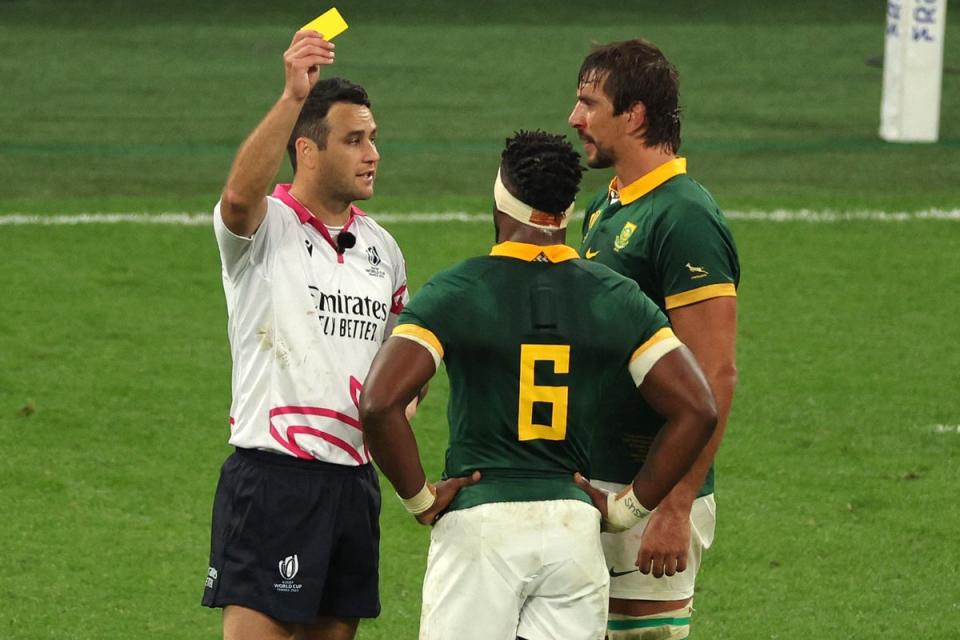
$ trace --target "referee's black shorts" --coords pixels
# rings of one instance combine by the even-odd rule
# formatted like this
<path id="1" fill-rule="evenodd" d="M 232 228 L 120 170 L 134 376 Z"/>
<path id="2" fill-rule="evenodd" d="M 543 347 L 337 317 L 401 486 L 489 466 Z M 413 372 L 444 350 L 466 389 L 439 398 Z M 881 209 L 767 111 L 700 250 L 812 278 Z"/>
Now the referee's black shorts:
<path id="1" fill-rule="evenodd" d="M 313 624 L 319 616 L 371 619 L 380 613 L 378 581 L 380 492 L 376 473 L 370 464 L 355 467 L 338 465 L 248 449 L 237 449 L 223 464 L 214 502 L 210 558 L 202 605 L 212 607 L 239 605 L 254 609 L 285 623 Z"/>

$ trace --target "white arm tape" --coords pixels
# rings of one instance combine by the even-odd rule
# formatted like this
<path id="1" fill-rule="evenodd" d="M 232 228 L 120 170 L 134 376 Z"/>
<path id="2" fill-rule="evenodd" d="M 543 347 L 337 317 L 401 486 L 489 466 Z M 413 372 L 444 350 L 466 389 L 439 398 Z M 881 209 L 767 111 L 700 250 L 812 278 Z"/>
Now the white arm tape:
<path id="1" fill-rule="evenodd" d="M 436 496 L 431 486 L 425 481 L 423 488 L 415 495 L 407 499 L 402 498 L 397 494 L 406 510 L 414 516 L 422 514 L 431 508 L 436 500 Z"/>
<path id="2" fill-rule="evenodd" d="M 635 495 L 632 484 L 618 494 L 609 493 L 607 500 L 607 530 L 611 532 L 621 532 L 632 528 L 645 519 L 651 513 L 639 501 Z"/>

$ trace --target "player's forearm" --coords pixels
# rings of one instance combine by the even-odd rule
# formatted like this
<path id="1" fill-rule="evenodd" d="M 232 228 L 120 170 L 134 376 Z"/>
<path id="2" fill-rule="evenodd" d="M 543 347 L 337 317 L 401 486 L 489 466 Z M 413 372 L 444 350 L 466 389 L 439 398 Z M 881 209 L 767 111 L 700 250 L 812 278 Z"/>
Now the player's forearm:
<path id="1" fill-rule="evenodd" d="M 283 94 L 241 146 L 232 165 L 222 196 L 222 209 L 227 209 L 232 215 L 241 216 L 259 209 L 280 166 L 291 133 L 301 110 L 304 101 Z"/>
<path id="2" fill-rule="evenodd" d="M 422 489 L 426 480 L 415 437 L 405 416 L 404 406 L 396 405 L 381 409 L 361 403 L 361 414 L 368 448 L 375 462 L 394 487 L 401 498 L 409 498 Z"/>
<path id="3" fill-rule="evenodd" d="M 716 400 L 718 417 L 716 427 L 712 435 L 690 469 L 663 500 L 660 509 L 689 510 L 700 491 L 710 468 L 714 461 L 724 436 L 731 407 L 736 381 L 736 369 L 731 365 L 722 372 L 707 373 L 707 377 Z"/>
<path id="4" fill-rule="evenodd" d="M 708 442 L 716 427 L 717 415 L 713 406 L 691 407 L 685 411 L 669 418 L 652 444 L 646 460 L 633 482 L 634 493 L 644 507 L 651 510 L 657 507 L 674 488 L 688 473 Z"/>

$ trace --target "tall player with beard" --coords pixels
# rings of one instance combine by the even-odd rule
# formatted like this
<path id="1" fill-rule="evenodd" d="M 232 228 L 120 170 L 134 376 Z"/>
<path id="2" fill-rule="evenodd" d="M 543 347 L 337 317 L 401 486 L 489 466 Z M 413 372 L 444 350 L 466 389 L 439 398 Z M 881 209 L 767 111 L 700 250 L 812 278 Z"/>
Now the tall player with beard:
<path id="1" fill-rule="evenodd" d="M 394 239 L 352 203 L 372 197 L 379 156 L 375 142 L 377 129 L 365 90 L 344 79 L 319 80 L 321 67 L 334 62 L 334 46 L 315 32 L 300 31 L 284 54 L 285 84 L 282 95 L 239 149 L 212 220 L 221 257 L 233 365 L 230 443 L 237 448 L 223 465 L 214 503 L 210 559 L 203 605 L 223 608 L 223 634 L 229 640 L 288 638 L 351 640 L 361 618 L 378 616 L 379 487 L 358 416 L 359 393 L 373 358 L 407 299 L 404 260 Z M 293 183 L 279 185 L 267 195 L 286 150 L 294 167 Z"/>
<path id="2" fill-rule="evenodd" d="M 643 524 L 623 533 L 604 533 L 603 544 L 611 576 L 609 640 L 643 637 L 678 639 L 688 637 L 694 583 L 703 550 L 712 544 L 715 519 L 713 460 L 723 436 L 735 386 L 736 295 L 740 272 L 736 245 L 720 209 L 709 193 L 686 174 L 686 159 L 678 156 L 680 141 L 678 72 L 655 45 L 641 39 L 599 46 L 586 57 L 579 72 L 577 102 L 568 120 L 584 142 L 588 165 L 593 168 L 613 167 L 616 177 L 587 205 L 581 250 L 585 258 L 607 266 L 635 281 L 669 318 L 677 337 L 691 349 L 707 377 L 719 408 L 718 427 L 696 464 Z M 611 389 L 610 413 L 593 451 L 593 479 L 613 492 L 625 485 L 648 457 L 650 447 L 665 421 L 659 412 L 634 394 L 626 377 Z"/>

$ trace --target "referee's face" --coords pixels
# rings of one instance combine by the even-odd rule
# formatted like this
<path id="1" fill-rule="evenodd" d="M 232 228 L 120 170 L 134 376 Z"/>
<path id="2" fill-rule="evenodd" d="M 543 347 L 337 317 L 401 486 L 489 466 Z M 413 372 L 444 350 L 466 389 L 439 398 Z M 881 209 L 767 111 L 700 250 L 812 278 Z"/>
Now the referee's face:
<path id="1" fill-rule="evenodd" d="M 605 78 L 601 76 L 579 86 L 577 93 L 577 102 L 568 119 L 568 123 L 573 127 L 584 144 L 584 150 L 588 166 L 592 168 L 606 168 L 614 165 L 617 159 L 616 152 L 617 143 L 625 134 L 623 115 L 615 116 L 612 102 L 602 89 L 602 85 Z"/>
<path id="2" fill-rule="evenodd" d="M 329 129 L 324 150 L 319 150 L 315 176 L 320 186 L 330 197 L 349 202 L 368 199 L 373 195 L 376 172 L 380 156 L 376 146 L 377 127 L 370 109 L 366 106 L 349 103 L 335 103 L 329 110 L 326 118 Z"/>

